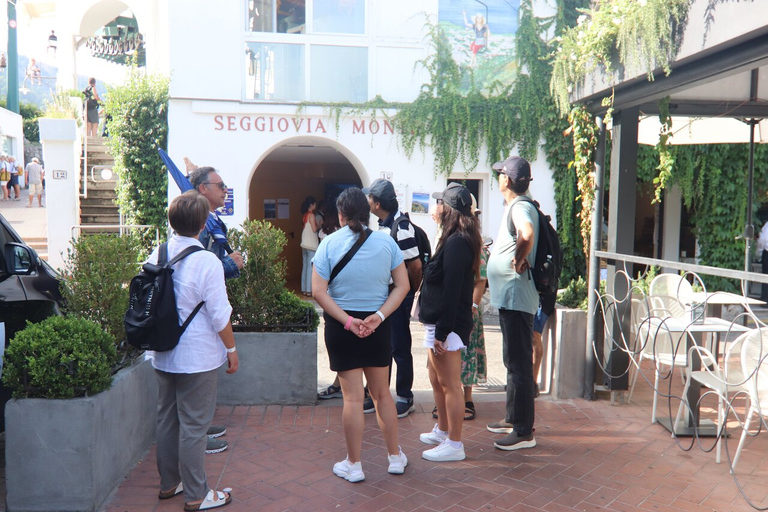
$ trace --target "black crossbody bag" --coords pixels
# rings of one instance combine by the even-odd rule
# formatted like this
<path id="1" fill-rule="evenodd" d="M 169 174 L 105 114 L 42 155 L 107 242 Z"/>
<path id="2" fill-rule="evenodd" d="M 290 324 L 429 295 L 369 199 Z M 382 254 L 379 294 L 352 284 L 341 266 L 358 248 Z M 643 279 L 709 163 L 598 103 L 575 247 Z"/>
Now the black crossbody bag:
<path id="1" fill-rule="evenodd" d="M 349 262 L 356 253 L 365 242 L 371 235 L 373 231 L 369 228 L 365 228 L 366 237 L 363 239 L 361 235 L 358 239 L 344 256 L 334 267 L 329 278 L 328 283 L 329 287 L 333 280 Z"/>

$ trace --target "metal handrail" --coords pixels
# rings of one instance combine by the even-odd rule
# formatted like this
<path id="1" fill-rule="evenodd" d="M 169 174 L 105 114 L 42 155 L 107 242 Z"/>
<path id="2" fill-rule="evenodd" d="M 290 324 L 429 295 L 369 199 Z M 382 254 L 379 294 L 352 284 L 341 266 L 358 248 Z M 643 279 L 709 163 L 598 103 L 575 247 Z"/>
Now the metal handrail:
<path id="1" fill-rule="evenodd" d="M 84 144 L 83 148 L 82 169 L 83 193 L 79 194 L 83 199 L 88 197 L 87 177 L 88 161 L 88 130 L 87 111 L 84 107 L 82 117 L 83 115 L 83 125 L 85 128 Z"/>
<path id="2" fill-rule="evenodd" d="M 136 225 L 114 224 L 108 225 L 76 225 L 71 228 L 71 234 L 73 239 L 81 230 L 96 229 L 119 229 L 121 237 L 123 233 L 123 229 L 139 229 L 154 228 L 156 232 L 156 242 L 159 243 L 159 228 L 151 225 Z"/>
<path id="3" fill-rule="evenodd" d="M 604 251 L 595 251 L 595 256 L 600 259 L 613 260 L 631 263 L 669 268 L 700 274 L 710 275 L 752 282 L 768 283 L 768 274 L 757 273 L 738 270 L 725 269 L 716 267 L 684 263 L 678 261 L 664 260 Z"/>

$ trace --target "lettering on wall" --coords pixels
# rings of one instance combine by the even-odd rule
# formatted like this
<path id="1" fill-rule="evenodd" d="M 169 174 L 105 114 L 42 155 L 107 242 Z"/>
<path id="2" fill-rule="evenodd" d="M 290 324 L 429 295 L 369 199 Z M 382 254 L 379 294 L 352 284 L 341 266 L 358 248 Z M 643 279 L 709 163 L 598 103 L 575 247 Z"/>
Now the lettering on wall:
<path id="1" fill-rule="evenodd" d="M 327 119 L 306 117 L 282 116 L 219 115 L 215 115 L 213 119 L 215 131 L 222 131 L 235 132 L 239 131 L 250 132 L 284 133 L 299 134 L 328 134 L 327 123 L 330 127 L 333 123 Z M 352 119 L 351 124 L 342 125 L 341 129 L 351 129 L 351 135 L 389 135 L 394 134 L 394 127 L 389 120 L 362 119 Z"/>

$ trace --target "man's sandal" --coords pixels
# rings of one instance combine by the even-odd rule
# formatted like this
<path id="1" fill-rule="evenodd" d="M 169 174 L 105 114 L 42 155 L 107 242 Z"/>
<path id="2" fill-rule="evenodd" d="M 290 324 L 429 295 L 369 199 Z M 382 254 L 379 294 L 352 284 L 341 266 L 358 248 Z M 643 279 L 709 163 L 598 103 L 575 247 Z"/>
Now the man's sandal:
<path id="1" fill-rule="evenodd" d="M 231 493 L 210 490 L 205 498 L 201 503 L 193 504 L 185 504 L 184 509 L 187 512 L 191 512 L 201 510 L 205 510 L 222 507 L 228 505 L 231 501 Z M 214 499 L 215 496 L 218 499 Z M 215 491 L 216 495 L 214 495 Z"/>
<path id="2" fill-rule="evenodd" d="M 166 500 L 175 497 L 183 492 L 183 484 L 179 483 L 177 487 L 171 490 L 167 491 L 160 491 L 158 496 L 160 500 Z"/>

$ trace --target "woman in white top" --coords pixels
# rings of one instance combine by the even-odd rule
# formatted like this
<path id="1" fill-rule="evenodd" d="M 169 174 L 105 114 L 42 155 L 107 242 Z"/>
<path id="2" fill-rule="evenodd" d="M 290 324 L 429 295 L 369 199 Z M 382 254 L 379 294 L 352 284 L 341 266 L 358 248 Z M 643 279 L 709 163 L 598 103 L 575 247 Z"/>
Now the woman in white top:
<path id="1" fill-rule="evenodd" d="M 315 298 L 324 311 L 325 341 L 332 370 L 338 373 L 344 400 L 342 418 L 347 448 L 347 458 L 333 466 L 334 474 L 351 482 L 358 482 L 365 479 L 360 460 L 364 427 L 363 404 L 364 397 L 363 378 L 364 373 L 375 405 L 377 417 L 388 451 L 389 473 L 402 475 L 408 460 L 399 447 L 396 409 L 389 390 L 389 368 L 392 358 L 389 316 L 398 308 L 410 288 L 401 250 L 388 233 L 374 232 L 367 228 L 370 217 L 370 207 L 366 196 L 359 188 L 348 188 L 340 194 L 337 204 L 341 229 L 327 236 L 320 244 L 313 260 L 312 288 Z M 362 242 L 358 250 L 338 274 L 332 279 L 333 270 L 358 240 Z M 390 292 L 390 279 L 394 285 Z"/>
<path id="2" fill-rule="evenodd" d="M 184 321 L 201 301 L 206 302 L 190 323 L 173 350 L 161 352 L 146 352 L 156 371 L 159 387 L 157 434 L 157 464 L 161 481 L 159 499 L 169 499 L 184 492 L 186 510 L 202 510 L 224 506 L 232 500 L 230 494 L 210 489 L 207 482 L 204 460 L 208 429 L 214 416 L 217 386 L 217 370 L 223 363 L 228 363 L 227 373 L 236 373 L 239 364 L 230 318 L 232 309 L 227 297 L 222 264 L 212 252 L 202 250 L 188 256 L 174 265 L 173 283 L 179 317 Z M 210 207 L 209 202 L 195 191 L 190 191 L 173 199 L 168 212 L 169 221 L 176 234 L 168 241 L 168 256 L 169 260 L 188 247 L 201 245 L 197 237 L 204 227 Z M 147 261 L 155 264 L 158 259 L 158 248 Z"/>

